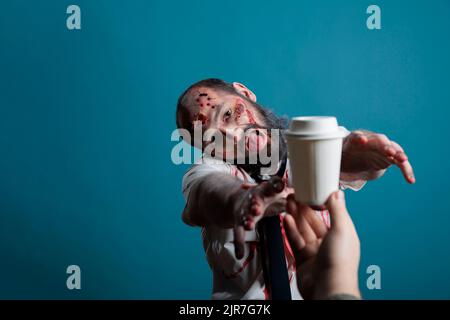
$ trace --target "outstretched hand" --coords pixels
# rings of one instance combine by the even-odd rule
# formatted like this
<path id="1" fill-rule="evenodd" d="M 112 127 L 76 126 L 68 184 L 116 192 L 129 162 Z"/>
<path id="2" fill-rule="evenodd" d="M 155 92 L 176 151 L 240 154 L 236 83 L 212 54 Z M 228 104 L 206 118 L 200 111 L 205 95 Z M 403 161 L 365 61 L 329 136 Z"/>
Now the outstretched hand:
<path id="1" fill-rule="evenodd" d="M 235 254 L 238 259 L 242 258 L 244 253 L 245 235 L 245 230 L 253 230 L 257 222 L 263 217 L 278 214 L 286 209 L 286 199 L 287 195 L 293 192 L 293 188 L 287 188 L 281 178 L 276 176 L 259 184 L 254 184 L 244 183 L 241 188 L 246 191 L 237 193 L 235 197 L 232 201 L 234 201 L 234 234 Z"/>
<path id="2" fill-rule="evenodd" d="M 342 174 L 360 174 L 362 179 L 368 180 L 377 178 L 382 175 L 387 168 L 393 164 L 399 167 L 408 183 L 414 183 L 415 179 L 413 169 L 403 148 L 397 143 L 391 140 L 385 135 L 361 130 L 357 130 L 349 134 L 344 140 L 343 145 L 341 169 Z"/>

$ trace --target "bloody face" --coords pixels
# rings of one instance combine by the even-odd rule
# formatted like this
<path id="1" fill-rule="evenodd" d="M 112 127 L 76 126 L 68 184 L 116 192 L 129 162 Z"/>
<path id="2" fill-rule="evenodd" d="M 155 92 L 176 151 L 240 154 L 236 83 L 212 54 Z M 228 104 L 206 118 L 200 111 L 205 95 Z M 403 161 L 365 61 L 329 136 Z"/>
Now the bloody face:
<path id="1" fill-rule="evenodd" d="M 215 149 L 215 156 L 221 156 L 224 158 L 232 151 L 236 152 L 236 146 L 239 142 L 244 144 L 246 153 L 255 153 L 268 146 L 269 140 L 267 130 L 261 129 L 266 127 L 264 119 L 253 104 L 246 99 L 236 94 L 228 93 L 210 88 L 197 87 L 189 90 L 182 100 L 182 104 L 187 107 L 188 111 L 189 120 L 193 127 L 197 126 L 201 126 L 203 134 L 207 130 L 210 132 L 220 133 L 223 138 L 223 147 Z M 213 141 L 205 141 L 197 141 L 193 144 L 203 150 Z"/>

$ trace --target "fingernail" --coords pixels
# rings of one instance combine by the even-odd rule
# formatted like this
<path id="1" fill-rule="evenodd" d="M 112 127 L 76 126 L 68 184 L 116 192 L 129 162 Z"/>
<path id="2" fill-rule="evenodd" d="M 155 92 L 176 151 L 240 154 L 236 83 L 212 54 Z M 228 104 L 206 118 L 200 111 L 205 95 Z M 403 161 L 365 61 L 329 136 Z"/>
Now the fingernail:
<path id="1" fill-rule="evenodd" d="M 340 190 L 336 193 L 336 200 L 341 201 L 344 199 L 344 192 Z"/>

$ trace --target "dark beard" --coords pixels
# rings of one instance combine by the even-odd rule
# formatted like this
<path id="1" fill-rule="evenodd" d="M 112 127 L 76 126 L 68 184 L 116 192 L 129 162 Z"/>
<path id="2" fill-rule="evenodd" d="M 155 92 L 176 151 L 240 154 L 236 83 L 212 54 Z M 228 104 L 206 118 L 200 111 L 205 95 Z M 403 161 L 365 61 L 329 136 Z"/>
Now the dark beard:
<path id="1" fill-rule="evenodd" d="M 277 117 L 271 110 L 261 107 L 259 104 L 253 103 L 257 110 L 260 112 L 266 123 L 263 127 L 256 125 L 249 125 L 245 130 L 253 128 L 267 129 L 269 141 L 271 140 L 270 129 L 277 129 L 281 131 L 288 127 L 288 121 L 287 117 Z M 256 164 L 250 164 L 249 161 L 246 160 L 244 164 L 235 164 L 240 168 L 247 172 L 251 177 L 255 177 L 260 176 L 261 168 L 266 167 L 270 167 L 272 163 L 262 164 L 259 160 L 258 156 Z M 287 157 L 287 146 L 286 142 L 282 133 L 280 131 L 279 138 L 279 160 L 281 161 Z M 268 145 L 269 151 L 271 147 Z"/>

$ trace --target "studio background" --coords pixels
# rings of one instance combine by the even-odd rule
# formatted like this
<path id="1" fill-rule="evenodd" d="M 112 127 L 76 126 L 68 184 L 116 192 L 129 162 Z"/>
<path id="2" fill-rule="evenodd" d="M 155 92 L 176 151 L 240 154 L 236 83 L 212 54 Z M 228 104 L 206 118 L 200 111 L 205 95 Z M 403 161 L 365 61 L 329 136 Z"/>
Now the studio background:
<path id="1" fill-rule="evenodd" d="M 0 15 L 0 298 L 123 299 L 210 299 L 212 277 L 202 250 L 200 230 L 183 225 L 180 216 L 185 203 L 181 191 L 181 179 L 188 166 L 176 166 L 171 161 L 172 142 L 170 136 L 175 127 L 175 109 L 177 97 L 191 83 L 209 76 L 242 82 L 257 94 L 259 102 L 281 115 L 334 115 L 350 130 L 362 128 L 384 133 L 404 146 L 415 170 L 417 184 L 408 186 L 398 169 L 389 170 L 382 179 L 369 183 L 359 193 L 347 191 L 347 202 L 361 239 L 362 249 L 360 283 L 365 299 L 450 298 L 450 233 L 448 120 L 450 113 L 450 2 L 445 0 L 419 1 L 174 1 L 56 0 L 32 1 L 10 0 L 1 2 Z M 66 285 L 66 267 L 72 264 L 81 266 L 81 290 L 67 290 Z M 81 7 L 81 30 L 67 30 L 66 9 L 72 3 Z M 368 30 L 366 9 L 371 3 L 380 6 L 382 30 Z M 373 263 L 381 268 L 381 290 L 368 290 L 366 268 Z"/>

